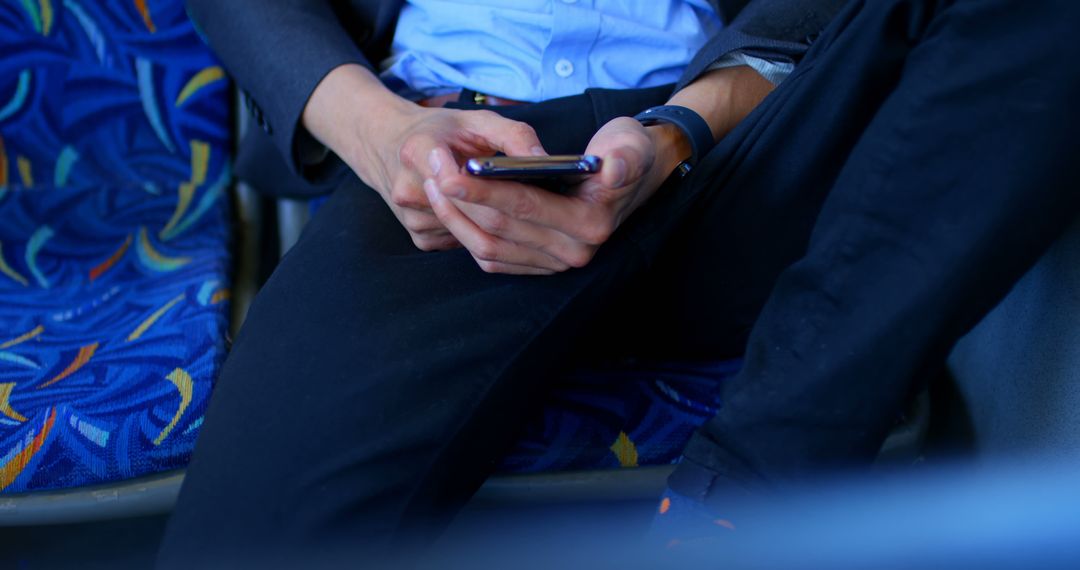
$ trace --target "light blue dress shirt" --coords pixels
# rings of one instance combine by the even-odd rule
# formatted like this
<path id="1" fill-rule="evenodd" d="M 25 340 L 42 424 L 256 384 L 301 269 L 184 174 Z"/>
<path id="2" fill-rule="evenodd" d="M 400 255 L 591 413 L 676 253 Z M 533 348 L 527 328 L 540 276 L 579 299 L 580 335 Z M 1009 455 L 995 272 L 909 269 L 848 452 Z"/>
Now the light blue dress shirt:
<path id="1" fill-rule="evenodd" d="M 421 96 L 434 96 L 466 88 L 491 95 L 524 101 L 537 101 L 581 93 L 591 87 L 619 89 L 656 86 L 677 81 L 696 52 L 722 24 L 706 0 L 409 0 L 400 14 L 392 46 L 392 56 L 383 63 L 383 75 L 400 79 Z M 735 53 L 712 67 L 750 64 L 776 83 L 787 73 L 784 66 Z"/>

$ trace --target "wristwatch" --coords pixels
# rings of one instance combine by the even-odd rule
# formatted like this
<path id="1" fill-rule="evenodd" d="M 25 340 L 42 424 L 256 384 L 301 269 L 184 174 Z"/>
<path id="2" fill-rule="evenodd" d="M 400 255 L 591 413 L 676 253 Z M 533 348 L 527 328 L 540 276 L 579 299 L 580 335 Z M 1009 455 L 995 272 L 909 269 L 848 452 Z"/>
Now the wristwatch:
<path id="1" fill-rule="evenodd" d="M 666 123 L 674 125 L 685 133 L 690 143 L 692 152 L 691 157 L 678 165 L 676 171 L 683 177 L 687 175 L 693 167 L 697 165 L 700 158 L 709 152 L 715 144 L 711 129 L 705 120 L 696 112 L 686 107 L 674 105 L 663 105 L 647 109 L 633 117 L 645 126 Z"/>

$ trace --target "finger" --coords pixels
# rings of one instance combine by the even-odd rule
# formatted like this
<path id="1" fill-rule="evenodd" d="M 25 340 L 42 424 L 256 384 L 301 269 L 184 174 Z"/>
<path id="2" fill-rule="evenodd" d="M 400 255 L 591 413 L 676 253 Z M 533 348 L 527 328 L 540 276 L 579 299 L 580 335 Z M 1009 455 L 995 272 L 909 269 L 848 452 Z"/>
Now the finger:
<path id="1" fill-rule="evenodd" d="M 443 170 L 457 170 L 457 164 L 454 160 L 449 143 L 428 133 L 418 133 L 410 136 L 403 142 L 399 150 L 399 160 L 408 173 L 407 178 L 415 182 L 417 191 L 422 195 L 422 181 L 436 176 Z"/>
<path id="2" fill-rule="evenodd" d="M 593 138 L 587 148 L 585 153 L 601 156 L 603 161 L 600 173 L 587 181 L 592 185 L 596 184 L 605 188 L 620 188 L 634 183 L 644 176 L 654 159 L 654 151 L 650 140 L 639 122 L 631 118 L 624 117 L 613 120 L 604 125 Z"/>
<path id="3" fill-rule="evenodd" d="M 470 130 L 484 138 L 494 150 L 500 151 L 511 156 L 539 156 L 547 154 L 538 138 L 534 129 L 526 123 L 510 120 L 490 111 L 472 111 L 465 116 Z"/>
<path id="4" fill-rule="evenodd" d="M 487 206 L 451 198 L 451 203 L 474 224 L 490 235 L 528 246 L 538 246 L 556 239 L 570 239 L 566 235 L 550 228 L 514 218 L 499 210 Z"/>
<path id="5" fill-rule="evenodd" d="M 448 235 L 449 233 L 443 225 L 430 209 L 424 211 L 402 208 L 400 216 L 402 225 L 411 233 L 424 234 L 437 234 Z"/>
<path id="6" fill-rule="evenodd" d="M 422 178 L 415 173 L 404 173 L 395 180 L 388 197 L 391 203 L 404 211 L 408 210 L 433 214 L 427 197 L 422 188 Z"/>
<path id="7" fill-rule="evenodd" d="M 591 260 L 594 249 L 559 231 L 543 226 L 516 220 L 499 211 L 489 207 L 451 199 L 452 204 L 464 215 L 481 229 L 490 235 L 504 239 L 525 247 L 542 251 L 564 265 L 572 267 L 583 267 Z"/>
<path id="8" fill-rule="evenodd" d="M 455 199 L 486 206 L 502 212 L 515 219 L 532 222 L 551 227 L 550 222 L 557 220 L 566 220 L 574 214 L 574 199 L 526 184 L 508 180 L 482 179 L 455 171 L 445 170 L 435 177 L 438 187 L 443 195 Z M 433 152 L 435 161 L 444 162 L 451 157 L 441 149 Z"/>
<path id="9" fill-rule="evenodd" d="M 554 275 L 557 271 L 526 266 L 480 260 L 474 256 L 474 259 L 482 270 L 488 273 L 493 273 L 519 275 Z"/>
<path id="10" fill-rule="evenodd" d="M 651 154 L 635 146 L 629 145 L 614 148 L 603 155 L 601 169 L 598 174 L 587 181 L 588 185 L 595 185 L 610 189 L 623 188 L 637 183 L 646 173 L 652 162 Z"/>
<path id="11" fill-rule="evenodd" d="M 486 233 L 473 223 L 452 204 L 450 200 L 441 195 L 434 180 L 429 180 L 423 185 L 437 216 L 450 232 L 478 261 L 494 263 L 517 265 L 555 271 L 564 271 L 570 267 L 543 252 L 522 246 Z"/>
<path id="12" fill-rule="evenodd" d="M 443 195 L 453 199 L 493 208 L 512 219 L 552 229 L 584 243 L 600 244 L 610 236 L 612 224 L 605 214 L 605 208 L 579 199 L 573 196 L 566 196 L 519 182 L 496 180 L 481 180 L 457 172 L 444 174 L 438 178 L 438 187 Z"/>
<path id="13" fill-rule="evenodd" d="M 415 246 L 422 251 L 440 251 L 454 249 L 461 247 L 460 242 L 451 235 L 447 234 L 442 235 L 420 234 L 409 234 Z"/>

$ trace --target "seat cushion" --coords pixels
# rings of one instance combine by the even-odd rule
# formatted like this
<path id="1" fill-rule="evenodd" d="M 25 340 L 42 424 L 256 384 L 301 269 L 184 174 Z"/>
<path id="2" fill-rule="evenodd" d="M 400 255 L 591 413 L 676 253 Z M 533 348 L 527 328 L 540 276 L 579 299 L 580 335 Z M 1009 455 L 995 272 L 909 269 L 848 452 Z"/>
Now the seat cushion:
<path id="1" fill-rule="evenodd" d="M 188 459 L 213 380 L 223 358 L 228 320 L 228 240 L 227 211 L 220 199 L 182 234 L 167 241 L 160 236 L 177 208 L 176 195 L 151 196 L 140 191 L 98 187 L 76 191 L 37 193 L 23 190 L 9 193 L 0 204 L 0 218 L 14 222 L 0 227 L 3 257 L 0 261 L 0 367 L 0 491 L 11 492 L 70 487 L 130 478 L 184 466 Z"/>
<path id="2" fill-rule="evenodd" d="M 712 362 L 677 363 L 636 363 L 578 369 L 555 380 L 546 401 L 530 418 L 522 435 L 500 464 L 499 471 L 505 473 L 525 473 L 605 469 L 670 464 L 676 462 L 693 431 L 719 411 L 722 383 L 738 372 L 743 362 L 738 359 Z"/>
<path id="3" fill-rule="evenodd" d="M 0 161 L 0 387 L 0 493 L 16 493 L 110 482 L 182 467 L 189 458 L 213 380 L 225 355 L 231 261 L 228 192 L 230 151 L 229 86 L 221 70 L 186 18 L 182 1 L 44 1 L 0 3 Z"/>

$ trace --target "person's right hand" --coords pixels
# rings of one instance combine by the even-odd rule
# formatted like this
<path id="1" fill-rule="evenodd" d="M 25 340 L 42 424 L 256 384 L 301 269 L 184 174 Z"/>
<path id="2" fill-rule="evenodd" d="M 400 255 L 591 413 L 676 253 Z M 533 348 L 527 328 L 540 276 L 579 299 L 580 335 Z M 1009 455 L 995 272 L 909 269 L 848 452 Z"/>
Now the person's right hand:
<path id="1" fill-rule="evenodd" d="M 446 169 L 458 170 L 467 158 L 494 155 L 497 151 L 512 156 L 545 154 L 533 129 L 527 124 L 506 119 L 491 111 L 469 111 L 421 107 L 388 91 L 376 77 L 362 66 L 345 64 L 329 73 L 312 94 L 303 116 L 304 126 L 320 141 L 340 156 L 362 180 L 378 192 L 407 231 L 418 248 L 427 251 L 458 247 L 459 243 L 434 214 L 422 186 L 425 179 L 433 178 Z M 441 164 L 434 156 L 452 157 L 454 164 Z"/>
<path id="2" fill-rule="evenodd" d="M 357 132 L 355 154 L 345 159 L 364 182 L 378 191 L 410 235 L 418 248 L 427 251 L 460 246 L 458 242 L 435 215 L 422 187 L 424 180 L 436 176 L 447 169 L 456 173 L 468 158 L 494 155 L 497 151 L 512 156 L 544 154 L 535 133 L 527 124 L 506 119 L 490 111 L 469 111 L 446 109 L 431 109 L 412 105 L 396 114 L 382 117 L 387 127 L 379 137 L 370 137 Z M 445 164 L 433 157 L 443 157 Z"/>

